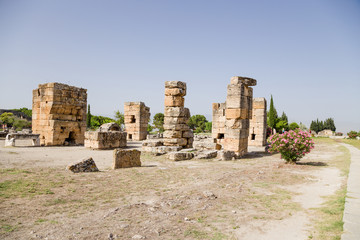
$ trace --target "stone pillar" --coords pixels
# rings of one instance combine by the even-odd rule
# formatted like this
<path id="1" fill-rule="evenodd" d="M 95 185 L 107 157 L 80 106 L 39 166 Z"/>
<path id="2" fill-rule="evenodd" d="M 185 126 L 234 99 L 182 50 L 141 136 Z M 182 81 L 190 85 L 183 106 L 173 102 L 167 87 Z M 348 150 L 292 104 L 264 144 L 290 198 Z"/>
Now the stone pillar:
<path id="1" fill-rule="evenodd" d="M 212 106 L 212 138 L 217 139 L 217 143 L 221 144 L 225 137 L 225 123 L 226 119 L 225 115 L 226 105 L 225 103 L 213 103 Z"/>
<path id="2" fill-rule="evenodd" d="M 127 134 L 127 139 L 130 140 L 134 140 L 138 141 L 145 140 L 147 136 L 147 130 L 148 124 L 150 117 L 150 108 L 146 106 L 143 102 L 125 102 L 124 105 L 124 119 L 125 127 Z"/>
<path id="3" fill-rule="evenodd" d="M 251 78 L 241 77 L 236 76 L 231 78 L 231 82 L 227 88 L 227 94 L 225 114 L 225 136 L 223 143 L 223 147 L 225 151 L 234 151 L 238 158 L 242 156 L 247 152 L 248 143 L 249 127 L 249 120 L 252 116 L 252 102 L 253 90 L 250 86 L 256 86 L 256 80 Z"/>
<path id="4" fill-rule="evenodd" d="M 58 83 L 48 83 L 39 85 L 38 89 L 33 90 L 32 119 L 32 132 L 40 135 L 40 145 L 53 145 L 76 144 L 84 144 L 84 136 L 86 128 L 86 117 L 87 95 L 87 89 L 79 88 Z"/>
<path id="5" fill-rule="evenodd" d="M 248 142 L 249 146 L 265 146 L 266 144 L 266 139 L 267 117 L 267 113 L 266 111 L 267 107 L 267 103 L 265 98 L 254 98 L 253 101 L 252 115 L 252 119 L 250 121 L 250 125 L 249 130 L 250 128 L 249 140 Z"/>
<path id="6" fill-rule="evenodd" d="M 164 134 L 163 132 L 164 144 L 166 146 L 180 146 L 184 148 L 191 148 L 193 143 L 193 133 L 188 126 L 187 123 L 190 117 L 190 112 L 188 108 L 184 108 L 184 97 L 186 94 L 186 83 L 179 81 L 165 81 L 165 100 L 164 123 Z"/>

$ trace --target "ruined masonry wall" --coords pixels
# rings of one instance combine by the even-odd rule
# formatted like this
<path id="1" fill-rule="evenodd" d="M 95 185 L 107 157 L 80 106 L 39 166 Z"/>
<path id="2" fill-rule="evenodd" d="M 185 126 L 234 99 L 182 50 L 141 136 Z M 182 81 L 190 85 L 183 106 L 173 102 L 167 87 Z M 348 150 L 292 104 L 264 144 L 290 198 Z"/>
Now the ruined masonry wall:
<path id="1" fill-rule="evenodd" d="M 145 140 L 147 136 L 147 130 L 148 124 L 150 117 L 150 108 L 146 106 L 143 102 L 125 102 L 124 105 L 124 117 L 125 127 L 127 134 L 127 139 L 130 140 L 134 140 L 138 141 Z"/>
<path id="2" fill-rule="evenodd" d="M 252 103 L 253 89 L 250 87 L 256 85 L 256 80 L 254 79 L 236 76 L 231 78 L 230 83 L 227 88 L 227 98 L 225 103 L 213 103 L 213 119 L 212 136 L 217 139 L 217 142 L 223 145 L 223 149 L 227 151 L 233 151 L 238 157 L 242 156 L 247 152 L 249 131 L 249 121 L 252 117 Z"/>
<path id="3" fill-rule="evenodd" d="M 193 133 L 190 129 L 187 123 L 190 117 L 190 112 L 188 108 L 184 108 L 184 104 L 185 100 L 184 97 L 186 94 L 186 83 L 179 81 L 166 81 L 165 84 L 165 99 L 164 106 L 165 104 L 164 117 L 164 134 L 163 132 L 164 144 L 166 146 L 180 146 L 184 148 L 191 148 L 193 143 Z"/>
<path id="4" fill-rule="evenodd" d="M 267 103 L 265 98 L 254 98 L 253 101 L 252 119 L 250 121 L 250 127 L 249 139 L 248 144 L 251 146 L 265 146 L 266 144 L 266 135 L 267 119 L 267 115 L 266 111 L 267 107 Z"/>
<path id="5" fill-rule="evenodd" d="M 84 135 L 86 128 L 86 117 L 87 95 L 87 89 L 79 88 L 58 83 L 48 83 L 44 84 L 40 84 L 37 89 L 33 90 L 32 119 L 32 129 L 33 133 L 40 134 L 40 145 L 64 145 L 66 142 L 70 144 L 84 144 Z"/>

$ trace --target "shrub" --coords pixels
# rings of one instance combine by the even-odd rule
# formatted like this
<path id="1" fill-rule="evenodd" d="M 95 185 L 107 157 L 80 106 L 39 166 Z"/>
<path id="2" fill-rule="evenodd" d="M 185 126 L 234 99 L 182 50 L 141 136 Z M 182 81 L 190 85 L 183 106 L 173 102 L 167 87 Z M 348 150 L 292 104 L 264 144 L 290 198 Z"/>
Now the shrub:
<path id="1" fill-rule="evenodd" d="M 355 131 L 351 131 L 348 133 L 347 134 L 350 139 L 354 139 L 358 136 L 360 136 L 360 134 L 359 134 Z"/>
<path id="2" fill-rule="evenodd" d="M 298 161 L 308 153 L 314 148 L 314 143 L 309 133 L 300 130 L 300 129 L 293 130 L 287 131 L 281 134 L 277 133 L 269 137 L 270 145 L 268 152 L 272 153 L 275 152 L 279 152 L 284 160 L 288 163 L 295 163 Z"/>
<path id="3" fill-rule="evenodd" d="M 298 124 L 295 122 L 293 122 L 289 124 L 289 128 L 290 130 L 294 130 L 298 128 L 300 128 Z"/>

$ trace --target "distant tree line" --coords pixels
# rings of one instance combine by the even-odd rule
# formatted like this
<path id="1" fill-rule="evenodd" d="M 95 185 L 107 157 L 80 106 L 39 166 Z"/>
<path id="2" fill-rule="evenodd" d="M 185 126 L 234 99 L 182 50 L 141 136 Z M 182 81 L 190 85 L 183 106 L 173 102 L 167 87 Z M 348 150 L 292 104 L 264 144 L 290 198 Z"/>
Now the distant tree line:
<path id="1" fill-rule="evenodd" d="M 275 129 L 277 133 L 278 132 L 281 132 L 290 130 L 294 130 L 298 128 L 299 128 L 304 131 L 308 130 L 307 129 L 305 125 L 300 122 L 300 124 L 295 123 L 297 122 L 288 123 L 288 118 L 284 111 L 282 113 L 281 117 L 278 117 L 277 111 L 274 105 L 274 101 L 272 95 L 271 96 L 270 105 L 269 110 L 267 114 L 267 124 L 270 129 L 269 134 L 274 132 Z"/>
<path id="2" fill-rule="evenodd" d="M 328 118 L 324 121 L 320 121 L 317 119 L 316 121 L 312 121 L 310 125 L 310 130 L 315 132 L 317 133 L 326 129 L 333 131 L 336 131 L 336 129 L 334 121 L 332 118 Z"/>

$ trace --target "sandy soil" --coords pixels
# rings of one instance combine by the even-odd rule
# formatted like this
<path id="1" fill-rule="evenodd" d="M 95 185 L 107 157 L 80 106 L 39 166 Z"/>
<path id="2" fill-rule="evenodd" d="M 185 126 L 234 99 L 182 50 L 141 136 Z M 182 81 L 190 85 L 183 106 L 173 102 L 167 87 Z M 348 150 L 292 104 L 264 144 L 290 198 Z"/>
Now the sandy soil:
<path id="1" fill-rule="evenodd" d="M 110 170 L 112 159 L 112 151 L 99 151 L 89 150 L 82 147 L 25 147 L 26 143 L 16 143 L 20 147 L 4 148 L 3 141 L 0 141 L 0 155 L 1 181 L 4 185 L 13 184 L 15 190 L 0 190 L 0 206 L 2 230 L 0 234 L 0 239 L 198 239 L 302 239 L 307 239 L 311 230 L 310 219 L 311 209 L 319 207 L 323 201 L 322 196 L 332 195 L 340 186 L 342 178 L 338 169 L 331 167 L 331 158 L 342 153 L 335 147 L 323 143 L 317 145 L 313 152 L 303 159 L 301 165 L 289 165 L 280 160 L 279 155 L 256 153 L 249 154 L 246 158 L 236 161 L 196 160 L 172 162 L 161 156 L 157 157 L 143 153 L 141 158 L 143 167 L 130 169 Z M 101 171 L 97 173 L 87 173 L 73 174 L 65 170 L 66 165 L 88 156 L 92 156 Z M 131 147 L 139 147 L 135 142 Z"/>

